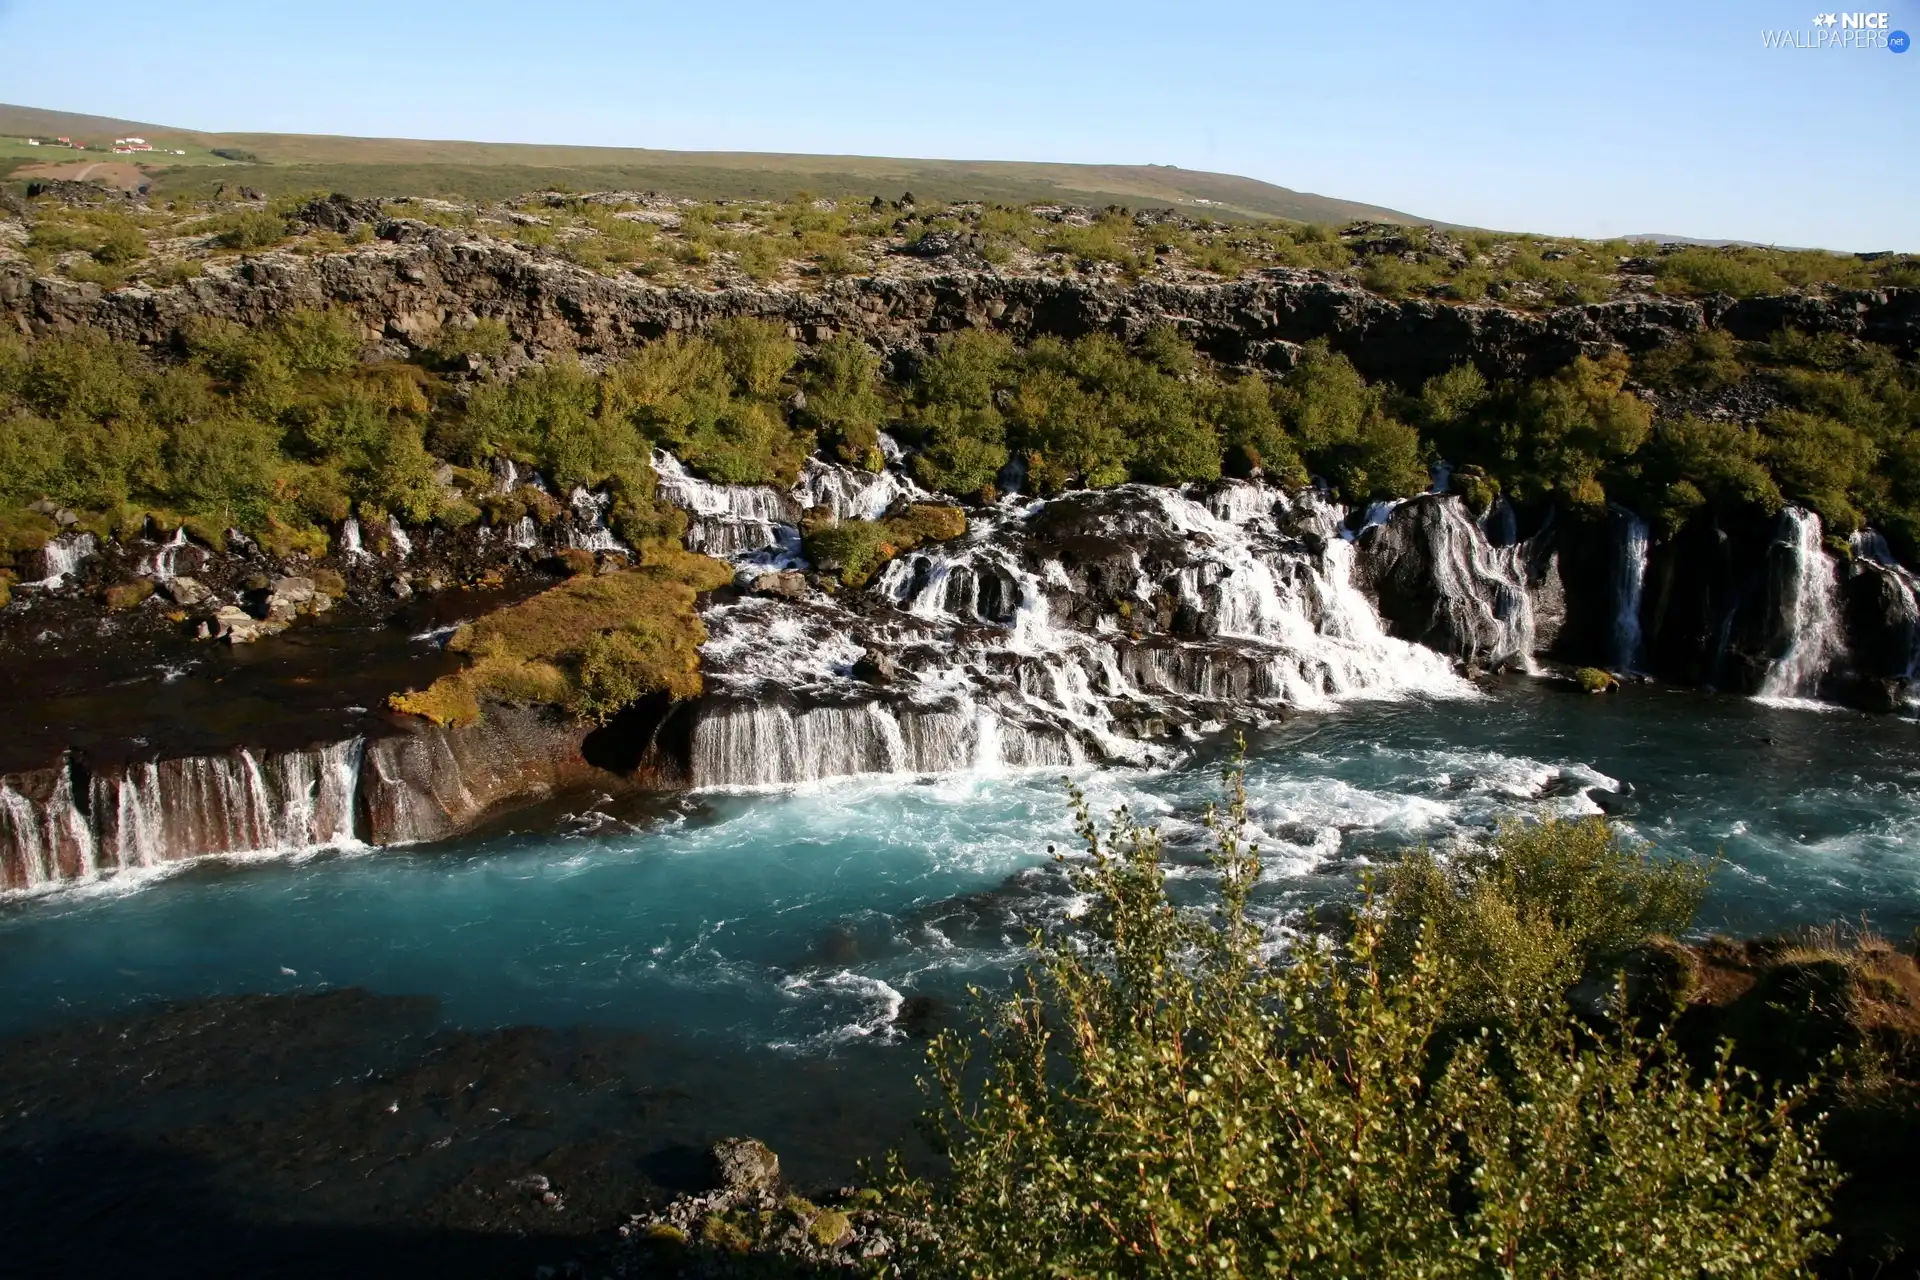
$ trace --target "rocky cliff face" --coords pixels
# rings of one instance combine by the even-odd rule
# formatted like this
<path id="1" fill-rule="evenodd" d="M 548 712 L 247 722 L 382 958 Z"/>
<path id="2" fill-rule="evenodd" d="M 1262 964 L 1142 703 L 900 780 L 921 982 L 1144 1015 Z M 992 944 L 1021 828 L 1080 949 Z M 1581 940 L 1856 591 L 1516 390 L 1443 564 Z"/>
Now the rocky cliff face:
<path id="1" fill-rule="evenodd" d="M 1585 349 L 1645 349 L 1711 325 L 1757 339 L 1789 324 L 1811 332 L 1838 331 L 1908 351 L 1920 348 L 1920 289 L 1871 290 L 1816 297 L 1692 301 L 1652 298 L 1570 307 L 1538 314 L 1497 306 L 1387 300 L 1332 273 L 1271 269 L 1252 278 L 1202 285 L 1005 275 L 986 268 L 907 278 L 858 278 L 824 282 L 816 289 L 744 287 L 711 290 L 655 287 L 637 279 L 605 277 L 500 239 L 386 219 L 376 243 L 312 257 L 279 251 L 210 266 L 205 276 L 165 290 L 130 288 L 108 293 L 92 285 L 32 275 L 23 263 L 0 264 L 0 312 L 31 331 L 88 324 L 141 343 L 165 343 L 189 316 L 218 316 L 253 325 L 296 307 L 338 304 L 354 308 L 385 341 L 417 347 L 447 323 L 487 317 L 503 320 L 527 356 L 564 351 L 614 355 L 668 332 L 698 329 L 726 316 L 749 315 L 782 320 L 807 339 L 851 331 L 893 350 L 916 348 L 930 336 L 969 327 L 993 327 L 1022 338 L 1104 331 L 1131 338 L 1158 324 L 1176 324 L 1206 352 L 1230 364 L 1285 369 L 1299 344 L 1321 337 L 1349 356 L 1364 374 L 1410 386 L 1469 359 L 1493 377 L 1549 373 Z"/>

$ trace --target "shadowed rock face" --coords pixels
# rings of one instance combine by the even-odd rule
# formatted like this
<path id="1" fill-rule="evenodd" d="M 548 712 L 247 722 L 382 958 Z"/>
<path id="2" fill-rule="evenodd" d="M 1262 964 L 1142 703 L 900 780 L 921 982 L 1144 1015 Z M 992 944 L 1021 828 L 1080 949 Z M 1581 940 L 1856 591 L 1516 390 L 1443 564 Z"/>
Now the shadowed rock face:
<path id="1" fill-rule="evenodd" d="M 1548 373 L 1584 350 L 1615 345 L 1639 351 L 1711 325 L 1757 339 L 1790 324 L 1807 331 L 1838 331 L 1909 351 L 1920 345 L 1920 289 L 1853 291 L 1830 296 L 1723 300 L 1636 299 L 1577 306 L 1537 315 L 1497 306 L 1385 300 L 1332 273 L 1275 269 L 1251 279 L 1200 285 L 1004 276 L 992 271 L 958 271 L 912 279 L 862 278 L 824 283 L 816 292 L 753 286 L 710 291 L 607 278 L 527 248 L 478 235 L 389 218 L 379 223 L 380 240 L 351 251 L 312 257 L 277 252 L 251 257 L 170 289 L 103 292 L 96 286 L 32 275 L 23 263 L 0 266 L 0 314 L 35 331 L 92 324 L 118 336 L 148 343 L 166 342 L 188 316 L 216 316 L 254 325 L 296 307 L 340 304 L 353 308 L 388 340 L 418 346 L 449 320 L 481 315 L 502 319 L 529 356 L 562 349 L 613 355 L 671 331 L 699 329 L 723 317 L 749 315 L 778 319 L 813 339 L 844 330 L 872 338 L 891 351 L 919 349 L 929 337 L 968 327 L 992 327 L 1022 338 L 1103 331 L 1132 338 L 1161 323 L 1176 323 L 1204 350 L 1227 363 L 1278 369 L 1290 366 L 1299 344 L 1321 337 L 1351 357 L 1363 374 L 1411 386 L 1469 359 L 1497 378 Z"/>
<path id="2" fill-rule="evenodd" d="M 366 842 L 378 845 L 418 843 L 446 838 L 468 828 L 483 815 L 509 801 L 529 801 L 599 780 L 580 752 L 585 728 L 566 722 L 558 713 L 526 708 L 490 707 L 478 725 L 447 728 L 408 718 L 401 733 L 368 745 L 357 796 Z"/>

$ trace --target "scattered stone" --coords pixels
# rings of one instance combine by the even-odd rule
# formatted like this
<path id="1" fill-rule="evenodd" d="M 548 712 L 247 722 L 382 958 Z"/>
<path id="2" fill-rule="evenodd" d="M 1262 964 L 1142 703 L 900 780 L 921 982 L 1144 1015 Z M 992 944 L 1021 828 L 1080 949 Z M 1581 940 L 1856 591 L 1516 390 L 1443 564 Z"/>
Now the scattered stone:
<path id="1" fill-rule="evenodd" d="M 178 575 L 161 584 L 160 589 L 174 604 L 186 608 L 202 605 L 212 598 L 213 591 L 198 579 L 185 575 Z"/>
<path id="2" fill-rule="evenodd" d="M 753 1139 L 728 1139 L 711 1149 L 721 1186 L 705 1193 L 679 1196 L 661 1212 L 634 1215 L 616 1231 L 628 1260 L 615 1265 L 620 1274 L 745 1275 L 795 1274 L 820 1276 L 874 1274 L 874 1264 L 892 1253 L 906 1225 L 883 1211 L 881 1197 L 872 1190 L 843 1188 L 824 1198 L 824 1204 L 782 1191 L 775 1154 Z"/>
<path id="3" fill-rule="evenodd" d="M 286 630 L 292 619 L 270 616 L 263 619 L 254 617 L 236 606 L 226 605 L 217 611 L 212 621 L 211 638 L 223 638 L 234 645 L 251 643 Z"/>
<path id="4" fill-rule="evenodd" d="M 302 575 L 298 576 L 289 575 L 273 579 L 266 602 L 266 615 L 270 619 L 288 622 L 299 616 L 322 613 L 332 608 L 334 599 L 319 588 L 314 578 Z"/>
<path id="5" fill-rule="evenodd" d="M 891 684 L 901 676 L 897 662 L 888 654 L 880 650 L 867 649 L 851 668 L 853 678 L 876 684 Z"/>
<path id="6" fill-rule="evenodd" d="M 808 586 L 805 574 L 795 570 L 786 570 L 761 574 L 752 581 L 752 588 L 756 593 L 777 596 L 795 600 L 803 599 L 807 593 Z"/>

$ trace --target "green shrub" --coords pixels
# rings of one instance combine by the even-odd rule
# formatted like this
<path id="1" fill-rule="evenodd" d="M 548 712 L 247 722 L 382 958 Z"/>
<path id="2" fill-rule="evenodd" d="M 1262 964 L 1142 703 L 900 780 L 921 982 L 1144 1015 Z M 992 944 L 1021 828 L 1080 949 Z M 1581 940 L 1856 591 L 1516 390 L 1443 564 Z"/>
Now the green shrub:
<path id="1" fill-rule="evenodd" d="M 898 555 L 929 542 L 948 541 L 963 535 L 967 527 L 964 514 L 959 508 L 918 503 L 899 516 L 876 520 L 846 520 L 815 527 L 807 532 L 803 543 L 807 556 L 820 570 L 835 575 L 844 586 L 864 588 L 884 565 Z"/>
<path id="2" fill-rule="evenodd" d="M 224 249 L 251 250 L 272 247 L 286 240 L 290 233 L 285 219 L 279 215 L 265 210 L 247 210 L 226 215 L 216 221 L 213 228 L 216 243 Z"/>
<path id="3" fill-rule="evenodd" d="M 491 317 L 479 317 L 469 323 L 443 325 L 426 349 L 426 353 L 436 361 L 443 364 L 469 354 L 496 361 L 507 354 L 512 344 L 511 333 L 504 321 Z"/>
<path id="4" fill-rule="evenodd" d="M 1553 494 L 1576 506 L 1598 508 L 1606 499 L 1599 475 L 1607 464 L 1637 452 L 1648 437 L 1653 416 L 1649 406 L 1624 388 L 1630 365 L 1623 355 L 1612 353 L 1598 359 L 1580 356 L 1559 372 L 1529 386 L 1519 398 L 1516 421 L 1507 425 L 1507 455 L 1513 461 L 1508 486 L 1523 500 Z"/>
<path id="5" fill-rule="evenodd" d="M 1821 1232 L 1833 1179 L 1799 1113 L 1805 1095 L 1755 1096 L 1724 1061 L 1698 1080 L 1666 1043 L 1618 1027 L 1594 1037 L 1555 1004 L 1500 1030 L 1461 1029 L 1456 996 L 1464 965 L 1437 929 L 1399 965 L 1386 958 L 1395 924 L 1378 903 L 1363 907 L 1341 954 L 1303 941 L 1285 961 L 1269 961 L 1245 906 L 1260 873 L 1257 852 L 1238 842 L 1245 800 L 1237 795 L 1214 829 L 1221 888 L 1214 912 L 1181 911 L 1167 897 L 1160 839 L 1121 816 L 1104 839 L 1080 805 L 1087 860 L 1066 865 L 1089 906 L 1078 923 L 1037 941 L 1036 965 L 1014 996 L 992 1008 L 979 1037 L 942 1036 L 929 1054 L 939 1106 L 928 1127 L 950 1171 L 936 1182 L 909 1178 L 893 1164 L 891 1203 L 915 1228 L 904 1233 L 916 1273 L 934 1275 L 1582 1276 L 1586 1277 L 1797 1276 L 1829 1242 Z M 1586 888 L 1569 883 L 1564 896 L 1585 903 Z"/>
<path id="6" fill-rule="evenodd" d="M 1411 495 L 1423 491 L 1429 482 L 1423 446 L 1416 431 L 1391 415 L 1383 390 L 1368 385 L 1345 356 L 1331 352 L 1324 342 L 1308 343 L 1301 359 L 1276 388 L 1275 398 L 1287 426 L 1311 468 L 1329 479 L 1347 502 Z"/>
<path id="7" fill-rule="evenodd" d="M 851 1222 L 847 1214 L 838 1210 L 828 1209 L 819 1212 L 807 1226 L 808 1239 L 814 1244 L 822 1248 L 833 1248 L 841 1243 L 851 1231 Z"/>
<path id="8" fill-rule="evenodd" d="M 1684 932 L 1703 899 L 1710 866 L 1690 861 L 1656 861 L 1597 817 L 1506 826 L 1491 847 L 1457 857 L 1445 866 L 1423 849 L 1397 863 L 1387 882 L 1388 954 L 1391 963 L 1408 967 L 1422 946 L 1434 947 L 1460 964 L 1452 998 L 1458 1011 L 1473 1020 L 1490 1019 L 1556 1002 L 1596 964 L 1603 964 L 1651 936 Z"/>
<path id="9" fill-rule="evenodd" d="M 805 416 L 822 448 L 830 451 L 839 462 L 877 472 L 885 465 L 877 435 L 888 408 L 881 385 L 879 356 L 862 340 L 842 334 L 819 345 L 811 355 L 800 379 L 806 398 Z"/>
<path id="10" fill-rule="evenodd" d="M 1437 283 L 1438 275 L 1431 267 L 1405 261 L 1398 257 L 1384 256 L 1369 259 L 1361 273 L 1361 279 L 1368 289 L 1391 298 L 1401 298 L 1423 294 Z"/>

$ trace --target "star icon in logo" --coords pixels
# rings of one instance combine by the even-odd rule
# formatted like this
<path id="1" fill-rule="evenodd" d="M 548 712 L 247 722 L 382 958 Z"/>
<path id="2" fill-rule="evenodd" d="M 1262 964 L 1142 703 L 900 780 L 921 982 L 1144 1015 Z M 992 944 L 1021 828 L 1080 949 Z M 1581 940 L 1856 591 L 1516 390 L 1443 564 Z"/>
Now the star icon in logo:
<path id="1" fill-rule="evenodd" d="M 1817 25 L 1830 28 L 1837 24 L 1837 18 L 1835 14 L 1831 13 L 1823 13 L 1816 19 Z"/>

